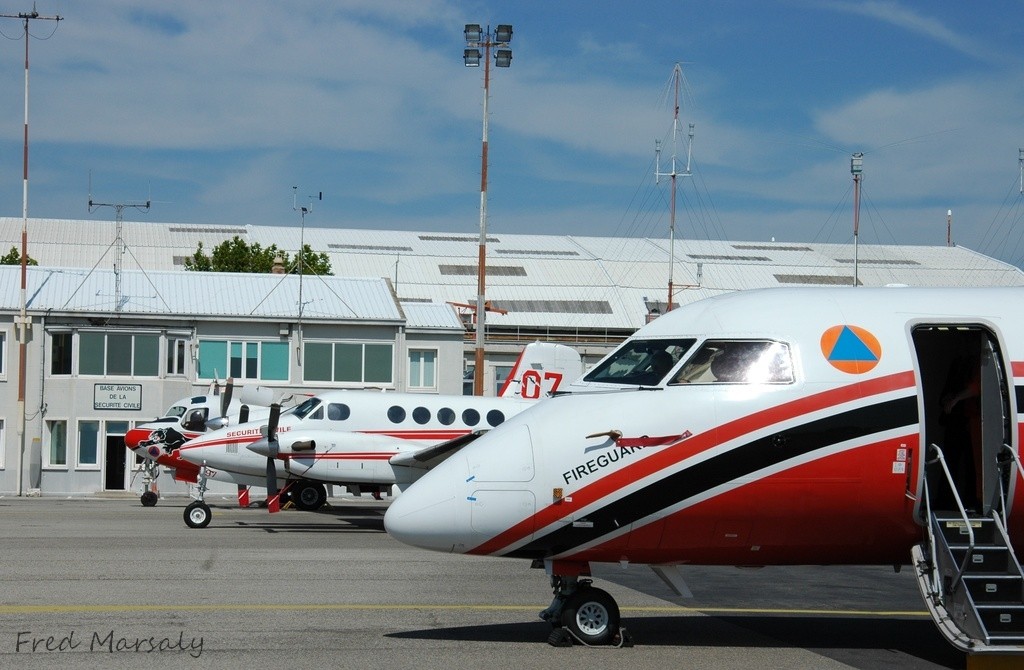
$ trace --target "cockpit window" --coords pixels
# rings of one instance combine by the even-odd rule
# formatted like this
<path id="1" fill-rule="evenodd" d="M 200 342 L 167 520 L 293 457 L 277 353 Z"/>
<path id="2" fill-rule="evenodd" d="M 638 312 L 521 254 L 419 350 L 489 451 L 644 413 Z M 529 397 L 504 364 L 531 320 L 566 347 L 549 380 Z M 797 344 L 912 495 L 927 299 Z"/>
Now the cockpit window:
<path id="1" fill-rule="evenodd" d="M 694 344 L 696 339 L 642 339 L 628 340 L 593 370 L 584 377 L 584 381 L 591 382 L 636 385 L 653 385 L 658 384 Z"/>
<path id="2" fill-rule="evenodd" d="M 304 418 L 316 409 L 320 404 L 320 399 L 313 397 L 308 399 L 299 405 L 292 409 L 292 413 L 300 419 Z"/>
<path id="3" fill-rule="evenodd" d="M 707 340 L 683 366 L 670 384 L 697 383 L 790 383 L 794 381 L 792 360 L 789 346 L 781 342 L 758 340 Z"/>
<path id="4" fill-rule="evenodd" d="M 183 416 L 187 410 L 187 406 L 176 405 L 169 408 L 166 412 L 164 416 L 167 417 L 172 417 L 179 418 Z"/>

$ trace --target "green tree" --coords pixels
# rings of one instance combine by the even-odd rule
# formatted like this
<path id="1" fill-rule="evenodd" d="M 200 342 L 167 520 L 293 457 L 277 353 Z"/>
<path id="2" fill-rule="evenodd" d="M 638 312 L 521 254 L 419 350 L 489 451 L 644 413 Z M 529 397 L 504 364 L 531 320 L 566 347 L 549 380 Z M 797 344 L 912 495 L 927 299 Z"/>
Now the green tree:
<path id="1" fill-rule="evenodd" d="M 10 251 L 5 255 L 0 258 L 0 265 L 21 265 L 21 253 L 16 246 L 12 246 Z M 32 266 L 38 266 L 38 262 L 30 256 L 27 256 L 26 260 L 26 264 Z"/>
<path id="2" fill-rule="evenodd" d="M 328 255 L 324 252 L 313 252 L 309 244 L 304 244 L 302 256 L 304 274 L 327 275 L 333 275 L 332 268 Z M 298 272 L 297 257 L 296 262 L 289 265 L 289 272 L 294 273 Z"/>
<path id="3" fill-rule="evenodd" d="M 280 258 L 284 267 L 291 273 L 298 273 L 297 260 L 293 261 L 288 253 L 278 248 L 276 244 L 265 248 L 257 243 L 249 244 L 238 236 L 234 236 L 231 240 L 227 240 L 213 248 L 212 252 L 208 255 L 201 241 L 198 245 L 196 252 L 185 260 L 185 270 L 200 271 L 254 273 L 271 273 L 275 259 Z M 331 275 L 332 271 L 329 259 L 325 252 L 314 253 L 308 244 L 303 246 L 303 274 Z"/>

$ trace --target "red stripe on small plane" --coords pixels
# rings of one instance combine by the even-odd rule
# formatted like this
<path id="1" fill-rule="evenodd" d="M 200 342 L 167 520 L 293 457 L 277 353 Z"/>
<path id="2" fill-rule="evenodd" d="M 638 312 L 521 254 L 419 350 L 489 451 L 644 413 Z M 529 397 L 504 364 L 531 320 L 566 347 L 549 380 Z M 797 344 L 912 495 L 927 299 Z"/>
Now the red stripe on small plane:
<path id="1" fill-rule="evenodd" d="M 322 460 L 380 460 L 384 461 L 388 460 L 399 452 L 383 453 L 376 453 L 357 454 L 349 453 L 312 453 L 306 454 L 300 453 L 284 454 L 280 454 L 280 458 L 284 460 L 301 460 L 305 459 Z"/>
<path id="2" fill-rule="evenodd" d="M 435 440 L 440 441 L 452 439 L 468 434 L 471 431 L 465 430 L 432 430 L 410 431 L 366 430 L 368 431 L 357 431 L 365 434 L 382 435 L 392 437 L 399 439 L 418 440 Z"/>
<path id="3" fill-rule="evenodd" d="M 858 382 L 807 396 L 744 416 L 691 437 L 653 453 L 647 458 L 613 472 L 573 493 L 572 509 L 581 509 L 615 493 L 626 486 L 661 471 L 708 449 L 771 425 L 823 409 L 885 393 L 913 387 L 916 381 L 912 370 Z M 492 554 L 531 535 L 535 529 L 544 528 L 562 518 L 567 511 L 563 503 L 553 503 L 466 553 L 482 555 Z"/>

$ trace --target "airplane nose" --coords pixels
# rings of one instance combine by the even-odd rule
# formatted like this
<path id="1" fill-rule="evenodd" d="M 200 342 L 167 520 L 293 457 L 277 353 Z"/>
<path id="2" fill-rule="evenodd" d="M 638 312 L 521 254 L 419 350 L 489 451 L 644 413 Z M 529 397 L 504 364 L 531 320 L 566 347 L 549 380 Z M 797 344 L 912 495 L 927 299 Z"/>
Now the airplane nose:
<path id="1" fill-rule="evenodd" d="M 125 434 L 124 441 L 127 448 L 134 450 L 139 446 L 142 441 L 147 439 L 150 437 L 151 431 L 147 429 L 136 428 L 132 428 Z"/>
<path id="2" fill-rule="evenodd" d="M 458 494 L 443 471 L 451 471 L 457 460 L 464 464 L 464 459 L 455 456 L 414 483 L 391 503 L 384 517 L 385 530 L 394 538 L 406 544 L 426 549 L 447 552 L 462 552 L 466 550 L 465 539 L 460 531 L 458 515 L 461 506 Z"/>

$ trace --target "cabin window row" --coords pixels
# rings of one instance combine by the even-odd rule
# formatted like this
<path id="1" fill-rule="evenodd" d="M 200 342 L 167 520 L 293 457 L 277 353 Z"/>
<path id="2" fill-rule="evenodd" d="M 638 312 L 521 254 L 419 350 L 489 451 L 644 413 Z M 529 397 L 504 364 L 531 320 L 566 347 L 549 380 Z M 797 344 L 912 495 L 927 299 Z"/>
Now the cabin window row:
<path id="1" fill-rule="evenodd" d="M 399 405 L 393 405 L 387 411 L 387 419 L 395 424 L 402 424 L 410 415 L 414 422 L 420 425 L 425 425 L 429 423 L 433 415 L 429 408 L 422 406 L 417 406 L 410 413 L 406 408 Z M 326 418 L 331 421 L 344 421 L 349 419 L 351 415 L 351 408 L 345 403 L 326 403 Z M 436 420 L 443 425 L 448 426 L 454 424 L 459 415 L 452 408 L 444 407 L 436 411 Z M 474 427 L 480 424 L 482 417 L 479 411 L 469 407 L 461 413 L 462 423 L 467 426 Z M 506 417 L 502 411 L 494 409 L 487 412 L 484 418 L 489 426 L 495 427 L 504 422 Z M 308 410 L 297 409 L 296 413 L 300 418 L 306 416 L 315 420 L 323 420 L 325 415 L 324 405 L 320 405 L 313 411 L 307 414 Z"/>

